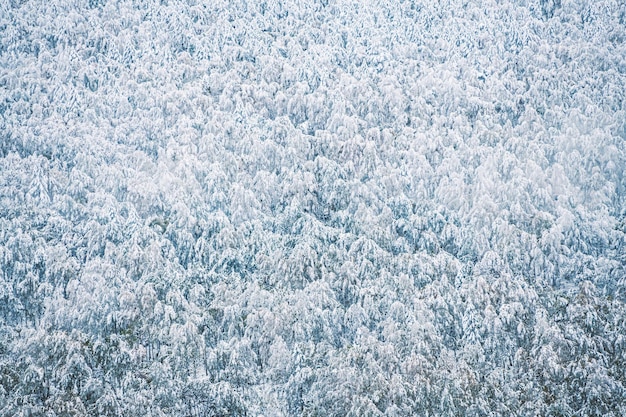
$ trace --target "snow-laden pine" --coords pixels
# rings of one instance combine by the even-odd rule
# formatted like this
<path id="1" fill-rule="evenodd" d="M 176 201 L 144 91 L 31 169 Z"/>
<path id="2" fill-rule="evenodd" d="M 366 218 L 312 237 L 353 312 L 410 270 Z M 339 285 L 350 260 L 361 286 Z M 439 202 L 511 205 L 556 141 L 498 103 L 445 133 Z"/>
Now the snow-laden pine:
<path id="1" fill-rule="evenodd" d="M 620 1 L 533 0 L 513 1 L 226 1 L 0 0 L 0 416 L 621 416 L 626 414 L 626 114 L 626 6 Z"/>

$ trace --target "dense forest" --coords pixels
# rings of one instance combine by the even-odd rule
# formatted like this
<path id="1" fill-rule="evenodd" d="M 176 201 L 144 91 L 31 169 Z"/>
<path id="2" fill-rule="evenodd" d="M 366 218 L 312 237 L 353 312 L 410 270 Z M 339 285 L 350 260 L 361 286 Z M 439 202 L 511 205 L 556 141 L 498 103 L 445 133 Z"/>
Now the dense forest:
<path id="1" fill-rule="evenodd" d="M 145 0 L 0 0 L 0 416 L 594 416 L 626 416 L 626 5 L 622 0 L 363 0 Z"/>

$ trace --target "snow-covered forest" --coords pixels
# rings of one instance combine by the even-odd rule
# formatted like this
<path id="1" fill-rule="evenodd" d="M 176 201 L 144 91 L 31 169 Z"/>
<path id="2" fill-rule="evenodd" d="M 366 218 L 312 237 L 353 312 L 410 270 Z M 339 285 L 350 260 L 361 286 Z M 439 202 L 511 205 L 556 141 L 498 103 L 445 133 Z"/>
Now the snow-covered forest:
<path id="1" fill-rule="evenodd" d="M 626 5 L 623 0 L 288 0 L 0 0 L 0 416 L 625 416 L 626 412 Z"/>

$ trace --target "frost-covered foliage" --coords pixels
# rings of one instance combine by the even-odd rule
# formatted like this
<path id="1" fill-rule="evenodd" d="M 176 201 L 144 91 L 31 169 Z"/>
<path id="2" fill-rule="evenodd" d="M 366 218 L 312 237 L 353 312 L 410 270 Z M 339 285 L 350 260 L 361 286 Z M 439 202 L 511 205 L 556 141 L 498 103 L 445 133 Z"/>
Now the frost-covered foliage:
<path id="1" fill-rule="evenodd" d="M 0 416 L 538 416 L 624 416 L 626 409 L 626 5 L 620 0 L 417 1 L 407 0 L 230 1 L 0 0 Z"/>

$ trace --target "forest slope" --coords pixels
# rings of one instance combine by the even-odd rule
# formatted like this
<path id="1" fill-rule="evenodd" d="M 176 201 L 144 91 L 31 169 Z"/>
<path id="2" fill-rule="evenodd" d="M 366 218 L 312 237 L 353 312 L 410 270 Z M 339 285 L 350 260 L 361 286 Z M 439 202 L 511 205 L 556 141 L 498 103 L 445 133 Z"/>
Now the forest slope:
<path id="1" fill-rule="evenodd" d="M 1 0 L 0 5 L 0 416 L 487 416 L 624 416 L 626 393 L 626 7 L 622 1 L 529 0 L 511 1 L 225 1 Z"/>

